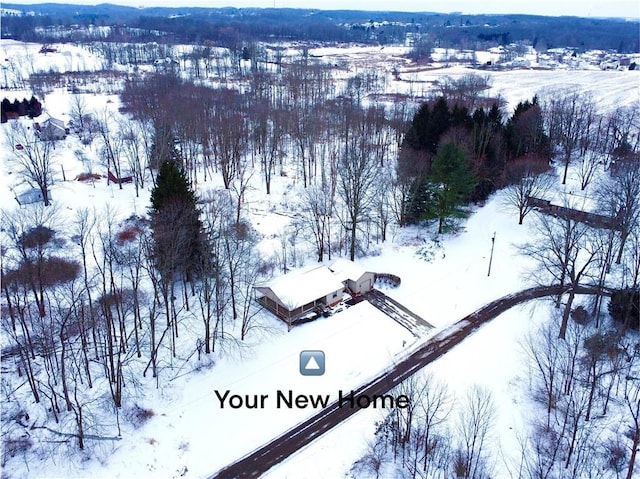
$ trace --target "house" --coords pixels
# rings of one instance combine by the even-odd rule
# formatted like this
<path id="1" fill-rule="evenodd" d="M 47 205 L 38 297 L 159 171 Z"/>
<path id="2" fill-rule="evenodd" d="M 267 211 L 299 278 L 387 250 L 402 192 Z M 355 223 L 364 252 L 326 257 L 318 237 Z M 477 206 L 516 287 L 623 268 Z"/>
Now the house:
<path id="1" fill-rule="evenodd" d="M 333 306 L 341 302 L 345 291 L 354 296 L 359 296 L 373 289 L 376 273 L 367 271 L 350 261 L 341 258 L 332 262 L 329 266 L 321 265 L 303 269 L 275 278 L 255 286 L 254 290 L 257 302 L 286 322 L 290 327 L 311 312 L 321 313 L 326 307 Z"/>
<path id="2" fill-rule="evenodd" d="M 60 140 L 64 139 L 68 133 L 63 121 L 52 117 L 49 117 L 48 119 L 39 124 L 35 125 L 36 129 L 38 132 L 40 139 L 49 141 Z"/>
<path id="3" fill-rule="evenodd" d="M 375 281 L 375 273 L 363 269 L 351 261 L 341 258 L 339 258 L 329 265 L 329 269 L 333 272 L 334 276 L 340 280 L 350 294 L 357 296 L 366 293 L 372 289 Z"/>
<path id="4" fill-rule="evenodd" d="M 345 287 L 327 266 L 321 265 L 292 272 L 255 286 L 254 290 L 257 301 L 287 323 L 290 327 L 306 313 L 314 310 L 319 312 L 328 306 L 332 306 L 342 301 L 343 294 Z"/>

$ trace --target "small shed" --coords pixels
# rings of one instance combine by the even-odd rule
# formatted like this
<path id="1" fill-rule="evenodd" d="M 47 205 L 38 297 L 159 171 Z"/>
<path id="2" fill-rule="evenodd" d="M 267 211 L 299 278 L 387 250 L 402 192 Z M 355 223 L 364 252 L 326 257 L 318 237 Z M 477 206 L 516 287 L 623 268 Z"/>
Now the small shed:
<path id="1" fill-rule="evenodd" d="M 19 205 L 24 206 L 22 205 L 32 204 L 40 202 L 44 202 L 44 198 L 42 193 L 40 189 L 36 188 L 32 188 L 21 193 L 15 195 L 15 198 Z M 51 200 L 51 194 L 49 191 L 48 196 L 50 202 Z"/>
<path id="2" fill-rule="evenodd" d="M 353 262 L 343 258 L 338 258 L 328 266 L 337 279 L 339 279 L 352 295 L 358 295 L 364 294 L 372 289 L 375 281 L 375 273 L 367 271 Z"/>
<path id="3" fill-rule="evenodd" d="M 322 309 L 327 306 L 332 306 L 342 301 L 344 286 L 325 265 L 321 265 L 295 271 L 254 286 L 257 301 L 276 315 L 287 322 L 290 327 L 297 318 L 310 311 Z"/>

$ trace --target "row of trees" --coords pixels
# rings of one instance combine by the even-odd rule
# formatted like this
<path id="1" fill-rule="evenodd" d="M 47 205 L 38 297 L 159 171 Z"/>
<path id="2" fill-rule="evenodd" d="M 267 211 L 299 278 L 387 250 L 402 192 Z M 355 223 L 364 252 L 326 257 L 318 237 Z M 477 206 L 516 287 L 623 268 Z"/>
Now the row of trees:
<path id="1" fill-rule="evenodd" d="M 376 226 L 378 237 L 384 239 L 390 219 L 402 225 L 425 219 L 437 218 L 440 233 L 446 228 L 448 218 L 463 215 L 460 205 L 483 199 L 498 188 L 510 184 L 517 186 L 520 224 L 530 209 L 527 197 L 545 194 L 553 180 L 547 173 L 553 149 L 561 149 L 565 171 L 577 153 L 583 153 L 578 171 L 583 188 L 593 180 L 599 165 L 613 163 L 637 150 L 637 119 L 632 108 L 620 108 L 607 115 L 591 114 L 578 134 L 561 120 L 566 116 L 559 99 L 522 101 L 505 123 L 496 102 L 487 111 L 482 106 L 489 80 L 471 75 L 458 80 L 444 79 L 438 88 L 452 99 L 452 108 L 444 96 L 421 106 L 403 137 L 408 112 L 399 101 L 385 105 L 363 106 L 364 93 L 376 90 L 376 76 L 360 75 L 348 80 L 343 91 L 336 91 L 324 67 L 299 65 L 285 75 L 256 71 L 246 93 L 226 89 L 212 90 L 162 75 L 140 84 L 129 84 L 123 94 L 124 103 L 138 121 L 151 122 L 156 131 L 173 136 L 184 160 L 184 168 L 191 182 L 220 173 L 225 187 L 235 193 L 238 219 L 253 167 L 258 164 L 266 193 L 270 193 L 273 174 L 287 174 L 292 168 L 305 187 L 318 181 L 325 203 L 332 206 L 337 195 L 344 201 L 321 215 L 327 218 L 338 216 L 339 228 L 349 232 L 343 240 L 351 256 L 360 247 L 363 221 Z M 319 241 L 329 229 L 325 221 L 318 222 L 318 194 L 314 186 L 307 204 L 319 257 L 329 249 L 330 239 Z M 567 135 L 579 138 L 580 152 L 562 148 Z M 402 141 L 397 168 L 386 160 L 397 148 Z M 586 106 L 580 109 L 593 110 L 593 100 L 585 95 Z M 618 204 L 612 217 L 630 209 Z M 177 104 L 184 105 L 185 116 L 171 108 Z M 576 98 L 574 93 L 555 95 L 561 99 Z M 477 106 L 471 115 L 468 105 Z"/>
<path id="2" fill-rule="evenodd" d="M 638 376 L 638 351 L 636 338 L 625 334 L 625 329 L 607 321 L 599 325 L 588 321 L 578 310 L 569 324 L 565 339 L 558 338 L 556 332 L 562 320 L 560 315 L 553 314 L 526 335 L 521 344 L 529 376 L 520 385 L 523 398 L 517 400 L 524 407 L 533 408 L 533 412 L 525 417 L 522 429 L 513 428 L 514 449 L 499 443 L 495 428 L 499 412 L 488 391 L 478 386 L 471 387 L 464 396 L 456 400 L 446 384 L 434 378 L 432 373 L 412 376 L 393 392 L 409 397 L 409 407 L 388 412 L 376 426 L 375 436 L 369 440 L 363 457 L 353 465 L 351 472 L 358 477 L 387 477 L 391 476 L 441 478 L 493 478 L 497 466 L 517 477 L 532 479 L 549 479 L 557 477 L 589 477 L 597 471 L 598 477 L 631 479 L 635 473 L 636 456 L 640 442 L 640 380 Z"/>
<path id="3" fill-rule="evenodd" d="M 404 477 L 426 477 L 435 479 L 452 477 L 481 479 L 491 477 L 495 464 L 491 459 L 491 452 L 495 446 L 495 422 L 498 411 L 489 391 L 479 386 L 471 386 L 463 397 L 456 400 L 446 384 L 435 378 L 433 374 L 429 373 L 420 376 L 413 376 L 397 387 L 393 394 L 401 394 L 409 397 L 409 406 L 405 409 L 396 409 L 378 422 L 374 438 L 368 442 L 366 453 L 353 465 L 351 472 L 358 477 L 389 477 L 398 474 Z"/>
<path id="4" fill-rule="evenodd" d="M 498 105 L 495 101 L 488 111 L 479 105 L 472 113 L 467 105 L 472 106 L 482 102 L 481 92 L 489 86 L 484 82 L 472 82 L 472 78 L 447 83 L 442 87 L 447 94 L 430 103 L 423 104 L 416 113 L 405 137 L 398 161 L 398 179 L 403 186 L 403 212 L 401 224 L 407 224 L 434 217 L 439 219 L 441 233 L 444 219 L 457 211 L 457 207 L 462 204 L 486 199 L 492 192 L 510 182 L 519 180 L 523 161 L 536 170 L 548 169 L 551 152 L 550 141 L 543 128 L 543 117 L 537 98 L 520 103 L 508 121 L 504 122 Z M 443 190 L 450 198 L 448 202 L 442 202 Z"/>
<path id="5" fill-rule="evenodd" d="M 1 103 L 1 123 L 5 123 L 8 121 L 8 117 L 12 114 L 15 116 L 28 116 L 30 119 L 41 115 L 42 111 L 42 106 L 35 96 L 32 96 L 30 100 L 24 98 L 21 102 L 16 99 L 11 103 L 8 98 L 4 98 Z"/>
<path id="6" fill-rule="evenodd" d="M 266 9 L 239 14 L 237 9 L 184 9 L 185 15 L 176 18 L 170 10 L 163 13 L 160 9 L 152 15 L 134 15 L 124 7 L 81 11 L 61 8 L 56 11 L 44 8 L 35 15 L 7 15 L 3 17 L 2 37 L 26 41 L 86 41 L 107 39 L 113 42 L 129 42 L 133 38 L 141 42 L 200 43 L 210 41 L 226 46 L 242 41 L 299 41 L 352 42 L 376 44 L 403 43 L 408 33 L 431 36 L 433 41 L 444 47 L 464 49 L 486 49 L 494 45 L 527 40 L 539 49 L 563 47 L 582 49 L 616 50 L 620 53 L 637 52 L 639 47 L 634 23 L 618 19 L 528 17 L 503 15 L 478 15 L 387 12 L 335 11 L 328 15 L 316 15 L 314 11 L 299 9 Z M 110 28 L 90 28 L 94 25 Z"/>
<path id="7" fill-rule="evenodd" d="M 464 78 L 442 82 L 441 90 L 448 95 L 422 105 L 416 113 L 404 139 L 398 160 L 398 181 L 402 186 L 402 209 L 401 224 L 413 223 L 422 219 L 441 218 L 441 202 L 435 192 L 447 189 L 455 191 L 457 205 L 485 199 L 492 191 L 512 184 L 513 202 L 519 204 L 520 224 L 528 212 L 527 197 L 541 197 L 554 182 L 548 173 L 550 162 L 558 157 L 563 167 L 562 184 L 566 183 L 570 164 L 577 163 L 576 176 L 583 191 L 608 164 L 617 169 L 620 164 L 635 163 L 639 144 L 640 118 L 635 107 L 622 107 L 605 114 L 597 112 L 594 98 L 590 95 L 573 92 L 545 92 L 540 100 L 536 97 L 518 104 L 512 116 L 505 123 L 496 102 L 488 112 L 478 107 L 471 115 L 469 107 L 483 100 L 479 95 L 488 82 Z M 617 208 L 603 204 L 603 210 L 614 217 L 630 210 L 629 206 L 618 202 Z M 435 167 L 442 159 L 441 151 L 452 159 L 447 173 L 443 178 L 441 166 Z M 452 146 L 457 149 L 458 155 L 450 155 Z M 626 182 L 624 175 L 619 175 L 619 183 Z M 448 210 L 447 215 L 457 212 L 455 207 Z"/>
<path id="8" fill-rule="evenodd" d="M 504 123 L 498 104 L 494 102 L 488 111 L 478 106 L 472 114 L 466 105 L 473 105 L 483 101 L 478 96 L 488 85 L 463 79 L 446 86 L 443 90 L 450 92 L 448 97 L 441 97 L 431 103 L 424 103 L 416 113 L 406 135 L 398 161 L 399 181 L 403 183 L 404 194 L 403 223 L 414 223 L 422 219 L 439 218 L 442 226 L 442 213 L 448 214 L 456 211 L 457 205 L 484 199 L 497 189 L 522 177 L 524 165 L 538 172 L 548 169 L 551 152 L 549 139 L 544 130 L 542 113 L 537 98 L 519 103 L 512 116 Z M 443 189 L 453 190 L 455 198 L 450 209 L 438 207 L 439 200 L 434 192 Z M 446 161 L 450 168 L 444 175 L 441 164 L 443 154 L 456 161 Z M 453 106 L 449 106 L 448 98 L 452 98 Z M 454 148 L 457 155 L 451 154 Z"/>
<path id="9" fill-rule="evenodd" d="M 638 351 L 636 341 L 624 333 L 624 329 L 584 323 L 584 316 L 575 314 L 564 339 L 558 339 L 555 333 L 562 320 L 556 316 L 528 336 L 522 347 L 529 356 L 533 397 L 541 411 L 528 420 L 529 435 L 522 443 L 522 469 L 528 478 L 583 477 L 597 470 L 600 477 L 622 478 L 631 479 L 634 475 L 637 451 L 640 444 L 640 382 L 637 369 Z"/>
<path id="10" fill-rule="evenodd" d="M 337 92 L 327 69 L 320 67 L 307 67 L 302 65 L 281 76 L 256 73 L 246 93 L 225 89 L 214 90 L 185 83 L 172 76 L 159 76 L 145 83 L 128 85 L 123 94 L 123 102 L 137 121 L 151 122 L 157 134 L 172 138 L 183 162 L 181 166 L 192 185 L 197 185 L 198 178 L 208 180 L 217 174 L 236 202 L 236 220 L 240 219 L 246 190 L 252 180 L 252 171 L 259 171 L 264 189 L 270 195 L 274 175 L 291 175 L 306 188 L 312 187 L 305 199 L 310 217 L 321 215 L 326 219 L 316 226 L 322 230 L 316 237 L 319 258 L 329 247 L 325 220 L 338 217 L 341 228 L 335 227 L 333 232 L 348 231 L 345 241 L 350 255 L 356 255 L 364 221 L 376 216 L 375 207 L 383 200 L 386 206 L 381 208 L 380 219 L 384 236 L 391 212 L 386 190 L 381 188 L 384 177 L 393 174 L 389 158 L 404 121 L 406 109 L 400 106 L 394 120 L 381 105 L 363 106 L 364 91 L 369 91 L 379 81 L 375 76 L 361 75 L 350 80 L 343 95 L 332 98 Z M 317 212 L 317 197 L 319 193 L 328 200 L 329 211 Z M 336 208 L 335 198 L 342 197 L 344 208 Z M 176 111 L 176 103 L 185 107 Z"/>

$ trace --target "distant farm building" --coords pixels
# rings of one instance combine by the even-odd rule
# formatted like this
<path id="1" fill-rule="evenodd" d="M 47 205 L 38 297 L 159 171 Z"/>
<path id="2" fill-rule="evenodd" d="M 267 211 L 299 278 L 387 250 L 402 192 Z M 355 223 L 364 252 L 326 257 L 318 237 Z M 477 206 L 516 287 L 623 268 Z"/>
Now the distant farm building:
<path id="1" fill-rule="evenodd" d="M 257 285 L 254 288 L 257 302 L 286 322 L 290 327 L 312 313 L 320 314 L 328 307 L 334 306 L 342 301 L 345 292 L 355 296 L 363 294 L 371 290 L 375 279 L 375 274 L 361 269 L 350 261 L 339 259 L 332 263 L 329 267 L 321 265 L 292 272 Z"/>

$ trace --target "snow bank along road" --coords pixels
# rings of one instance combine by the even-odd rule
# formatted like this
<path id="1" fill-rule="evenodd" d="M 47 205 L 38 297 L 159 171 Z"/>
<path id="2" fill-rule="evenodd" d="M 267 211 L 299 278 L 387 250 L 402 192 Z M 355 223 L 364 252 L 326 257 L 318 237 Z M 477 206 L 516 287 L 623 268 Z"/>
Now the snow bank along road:
<path id="1" fill-rule="evenodd" d="M 572 287 L 555 285 L 534 287 L 502 297 L 488 304 L 448 327 L 429 339 L 414 352 L 398 363 L 354 391 L 354 396 L 363 396 L 371 398 L 377 395 L 383 395 L 425 366 L 440 357 L 473 333 L 477 328 L 518 304 L 535 299 L 569 292 Z M 351 407 L 345 407 L 336 401 L 307 420 L 299 424 L 259 449 L 214 474 L 209 479 L 229 479 L 256 478 L 269 469 L 291 455 L 359 410 L 357 403 Z M 596 289 L 585 286 L 579 286 L 574 289 L 575 294 L 596 294 Z"/>

